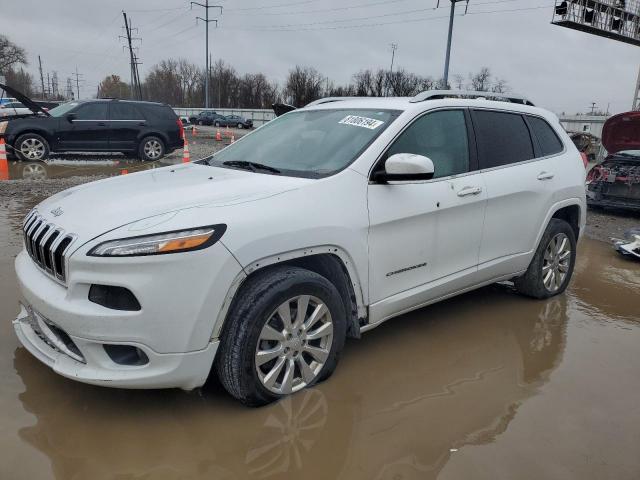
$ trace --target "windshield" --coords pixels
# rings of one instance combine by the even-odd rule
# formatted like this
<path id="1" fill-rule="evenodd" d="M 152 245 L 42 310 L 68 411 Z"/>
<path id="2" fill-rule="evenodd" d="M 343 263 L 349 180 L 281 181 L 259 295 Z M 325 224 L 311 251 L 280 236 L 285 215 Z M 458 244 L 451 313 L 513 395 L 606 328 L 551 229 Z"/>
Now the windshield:
<path id="1" fill-rule="evenodd" d="M 231 145 L 208 159 L 209 166 L 229 166 L 229 162 L 250 162 L 276 169 L 285 175 L 315 178 L 334 174 L 346 167 L 384 131 L 400 112 L 385 110 L 317 110 L 292 112 L 273 120 L 245 138 Z"/>
<path id="2" fill-rule="evenodd" d="M 60 105 L 48 111 L 49 115 L 53 117 L 61 117 L 74 108 L 80 104 L 77 102 L 72 101 Z"/>

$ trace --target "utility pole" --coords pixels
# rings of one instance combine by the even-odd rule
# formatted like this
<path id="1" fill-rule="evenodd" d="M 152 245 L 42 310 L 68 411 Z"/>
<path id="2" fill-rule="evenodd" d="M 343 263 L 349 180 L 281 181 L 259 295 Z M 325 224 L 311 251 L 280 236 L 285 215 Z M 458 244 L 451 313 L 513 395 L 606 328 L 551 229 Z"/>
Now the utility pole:
<path id="1" fill-rule="evenodd" d="M 592 102 L 591 109 L 591 116 L 595 115 L 595 112 L 596 102 Z"/>
<path id="2" fill-rule="evenodd" d="M 393 71 L 395 56 L 396 51 L 398 48 L 398 44 L 394 43 L 393 42 L 390 46 L 391 48 L 392 54 L 390 70 L 387 83 L 387 95 L 385 96 L 389 96 L 390 92 L 390 84 L 393 73 Z"/>
<path id="3" fill-rule="evenodd" d="M 138 30 L 132 28 L 130 19 L 127 18 L 127 14 L 123 10 L 124 24 L 125 22 L 126 37 L 119 36 L 119 38 L 128 40 L 127 41 L 130 58 L 131 80 L 130 86 L 131 92 L 131 97 L 140 100 L 142 99 L 141 87 L 140 82 L 138 68 L 139 62 L 134 52 L 133 41 L 137 40 L 139 41 L 143 40 L 139 37 L 132 37 L 131 34 L 132 30 Z"/>
<path id="4" fill-rule="evenodd" d="M 77 95 L 76 100 L 79 100 L 80 98 L 80 93 L 79 89 L 81 78 L 84 75 L 78 73 L 78 69 L 76 65 L 75 73 L 72 73 L 72 76 L 75 76 L 76 90 Z"/>
<path id="5" fill-rule="evenodd" d="M 640 69 L 639 71 L 636 86 L 634 97 L 633 108 L 634 112 L 640 110 Z"/>
<path id="6" fill-rule="evenodd" d="M 47 73 L 47 96 L 48 98 L 51 97 L 51 85 L 50 76 L 48 72 Z"/>
<path id="7" fill-rule="evenodd" d="M 214 21 L 217 29 L 218 19 L 209 19 L 209 8 L 219 8 L 221 16 L 224 8 L 219 5 L 209 5 L 209 0 L 205 0 L 205 4 L 193 1 L 189 2 L 192 9 L 194 4 L 205 9 L 205 18 L 197 16 L 196 21 L 200 20 L 205 22 L 205 73 L 205 108 L 209 108 L 209 74 L 208 76 L 209 68 L 209 23 Z"/>
<path id="8" fill-rule="evenodd" d="M 449 67 L 451 51 L 455 10 L 456 3 L 462 1 L 466 1 L 467 5 L 465 10 L 465 14 L 467 13 L 469 0 L 450 0 L 451 3 L 448 36 L 446 51 L 445 64 L 443 78 L 443 88 L 448 88 Z M 436 8 L 439 8 L 439 1 Z"/>
<path id="9" fill-rule="evenodd" d="M 41 82 L 42 93 L 42 97 L 44 100 L 45 96 L 44 77 L 43 75 L 42 64 L 40 55 L 38 55 L 39 66 L 39 70 Z"/>
<path id="10" fill-rule="evenodd" d="M 65 97 L 69 100 L 73 99 L 73 92 L 72 79 L 69 77 L 67 77 L 66 87 L 65 92 Z"/>

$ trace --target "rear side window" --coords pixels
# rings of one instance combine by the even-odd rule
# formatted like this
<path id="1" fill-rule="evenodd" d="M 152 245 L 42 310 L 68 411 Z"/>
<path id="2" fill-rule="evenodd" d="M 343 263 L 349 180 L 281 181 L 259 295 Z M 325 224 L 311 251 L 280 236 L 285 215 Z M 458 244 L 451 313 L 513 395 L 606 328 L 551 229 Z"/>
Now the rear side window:
<path id="1" fill-rule="evenodd" d="M 107 103 L 91 103 L 90 104 L 82 105 L 75 111 L 77 120 L 107 120 Z"/>
<path id="2" fill-rule="evenodd" d="M 435 167 L 434 178 L 439 178 L 469 172 L 469 147 L 465 116 L 463 110 L 452 110 L 429 113 L 419 118 L 405 130 L 391 146 L 387 152 L 386 158 L 399 153 L 408 153 L 422 155 L 431 159 Z"/>
<path id="3" fill-rule="evenodd" d="M 135 106 L 131 104 L 122 103 L 116 102 L 112 102 L 110 108 L 110 120 L 143 120 L 142 114 L 140 114 Z"/>
<path id="4" fill-rule="evenodd" d="M 522 116 L 518 114 L 479 110 L 474 110 L 472 114 L 477 143 L 480 168 L 484 169 L 512 164 L 533 159 L 534 151 L 531 136 L 528 128 Z"/>
<path id="5" fill-rule="evenodd" d="M 537 139 L 541 152 L 541 156 L 550 156 L 562 152 L 563 148 L 563 144 L 551 126 L 544 120 L 538 117 L 526 116 L 534 135 Z"/>
<path id="6" fill-rule="evenodd" d="M 159 120 L 164 122 L 169 121 L 167 122 L 175 123 L 178 117 L 172 109 L 168 106 L 164 105 L 159 105 L 149 104 L 144 106 L 142 110 L 146 119 L 151 121 L 154 120 Z"/>

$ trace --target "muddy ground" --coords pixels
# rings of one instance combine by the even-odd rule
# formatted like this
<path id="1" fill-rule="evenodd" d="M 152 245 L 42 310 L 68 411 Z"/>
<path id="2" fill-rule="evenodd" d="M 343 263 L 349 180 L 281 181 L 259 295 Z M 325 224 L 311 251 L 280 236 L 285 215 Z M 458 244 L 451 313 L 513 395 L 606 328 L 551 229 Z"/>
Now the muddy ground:
<path id="1" fill-rule="evenodd" d="M 108 389 L 80 384 L 56 375 L 19 346 L 10 322 L 18 314 L 18 294 L 12 260 L 23 246 L 19 232 L 23 215 L 35 204 L 55 191 L 96 178 L 77 164 L 55 166 L 48 179 L 0 182 L 0 465 L 0 480 L 137 479 L 407 479 L 606 479 L 640 479 L 640 354 L 640 264 L 620 257 L 608 244 L 592 238 L 606 239 L 640 223 L 640 217 L 614 213 L 590 212 L 588 234 L 581 244 L 574 279 L 566 294 L 547 301 L 535 301 L 518 296 L 508 286 L 496 285 L 396 318 L 358 340 L 348 340 L 339 368 L 330 380 L 271 406 L 250 410 L 231 400 L 213 378 L 203 389 L 188 393 L 179 390 L 135 391 Z M 101 175 L 118 174 L 123 164 L 105 164 Z M 64 169 L 73 167 L 78 175 L 68 177 Z"/>

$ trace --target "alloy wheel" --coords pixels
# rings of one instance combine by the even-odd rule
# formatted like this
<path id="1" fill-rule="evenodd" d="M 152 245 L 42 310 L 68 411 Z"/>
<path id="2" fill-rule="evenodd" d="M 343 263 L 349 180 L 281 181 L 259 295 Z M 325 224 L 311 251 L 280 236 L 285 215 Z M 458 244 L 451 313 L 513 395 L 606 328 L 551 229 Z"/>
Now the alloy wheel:
<path id="1" fill-rule="evenodd" d="M 20 148 L 20 153 L 26 158 L 30 160 L 39 160 L 43 158 L 45 153 L 45 146 L 41 141 L 36 138 L 27 138 L 21 143 Z"/>
<path id="2" fill-rule="evenodd" d="M 542 276 L 544 286 L 548 291 L 553 293 L 559 290 L 563 284 L 568 274 L 570 266 L 572 250 L 571 249 L 571 242 L 565 233 L 559 233 L 552 238 L 545 250 L 543 259 Z"/>
<path id="3" fill-rule="evenodd" d="M 257 344 L 254 363 L 259 378 L 263 386 L 273 393 L 284 395 L 300 390 L 316 380 L 329 356 L 333 339 L 333 321 L 328 307 L 318 298 L 307 295 L 302 295 L 290 299 L 283 303 L 269 316 L 262 329 Z"/>
<path id="4" fill-rule="evenodd" d="M 158 140 L 153 139 L 146 142 L 144 146 L 144 151 L 146 156 L 151 159 L 155 159 L 159 158 L 162 152 L 162 146 Z"/>

